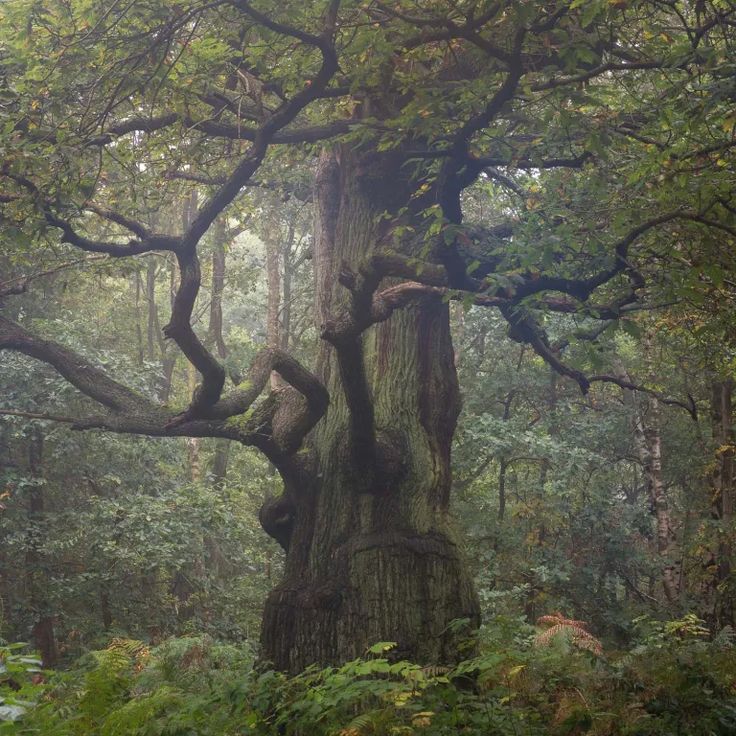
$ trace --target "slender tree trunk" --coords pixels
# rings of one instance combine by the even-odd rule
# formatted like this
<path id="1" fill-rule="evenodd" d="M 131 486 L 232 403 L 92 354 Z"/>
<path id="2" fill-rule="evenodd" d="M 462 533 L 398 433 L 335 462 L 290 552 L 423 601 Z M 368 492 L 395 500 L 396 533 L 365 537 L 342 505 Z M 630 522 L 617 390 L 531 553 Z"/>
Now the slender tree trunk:
<path id="1" fill-rule="evenodd" d="M 278 222 L 274 222 L 265 240 L 266 252 L 267 293 L 266 336 L 267 347 L 275 349 L 281 347 L 280 328 L 281 283 L 280 270 L 280 251 L 279 244 L 280 228 Z M 279 375 L 274 372 L 271 376 L 271 389 L 283 388 L 283 383 Z"/>
<path id="2" fill-rule="evenodd" d="M 201 440 L 197 437 L 190 437 L 186 440 L 188 451 L 188 462 L 191 482 L 198 483 L 201 479 Z M 196 370 L 192 364 L 188 362 L 187 366 L 188 374 L 188 387 L 190 396 L 193 395 L 196 387 Z"/>
<path id="3" fill-rule="evenodd" d="M 650 505 L 655 522 L 656 551 L 661 563 L 661 580 L 664 592 L 668 602 L 674 605 L 679 599 L 681 582 L 676 563 L 676 541 L 671 519 L 666 487 L 663 480 L 659 402 L 653 396 L 641 397 L 637 392 L 623 389 L 625 402 L 632 409 L 635 447 L 647 482 L 650 500 Z M 647 336 L 644 346 L 647 362 L 651 364 L 651 337 Z M 631 379 L 620 360 L 616 369 L 623 379 L 631 383 Z"/>
<path id="4" fill-rule="evenodd" d="M 662 579 L 665 595 L 670 603 L 676 602 L 679 596 L 679 589 L 677 569 L 674 559 L 675 541 L 671 520 L 667 495 L 662 475 L 661 438 L 658 400 L 653 397 L 649 397 L 648 426 L 643 430 L 647 452 L 642 454 L 642 459 L 648 458 L 650 492 L 656 521 L 657 551 L 663 562 Z"/>
<path id="5" fill-rule="evenodd" d="M 40 427 L 34 427 L 29 442 L 29 469 L 32 480 L 29 491 L 28 507 L 29 535 L 26 562 L 30 590 L 29 595 L 30 606 L 36 616 L 32 631 L 32 641 L 35 648 L 39 650 L 44 667 L 50 668 L 55 666 L 59 660 L 54 628 L 54 618 L 49 606 L 46 594 L 48 578 L 40 550 L 43 541 L 41 535 L 45 505 L 43 479 L 44 438 Z"/>
<path id="6" fill-rule="evenodd" d="M 499 489 L 498 519 L 503 520 L 505 515 L 506 503 L 506 484 L 508 468 L 510 464 L 509 459 L 506 454 L 502 454 L 500 459 L 498 483 Z M 507 423 L 511 416 L 511 408 L 513 400 L 516 395 L 516 391 L 512 390 L 505 398 L 503 404 L 503 409 L 502 420 Z"/>
<path id="7" fill-rule="evenodd" d="M 142 320 L 141 305 L 141 278 L 140 274 L 137 270 L 133 276 L 134 281 L 133 285 L 135 309 L 135 322 L 137 350 L 137 361 L 139 366 L 142 366 L 144 362 L 145 351 L 141 324 Z"/>
<path id="8" fill-rule="evenodd" d="M 222 489 L 226 481 L 229 457 L 230 449 L 230 440 L 219 439 L 215 441 L 215 450 L 211 469 L 213 481 L 215 488 Z"/>
<path id="9" fill-rule="evenodd" d="M 499 491 L 498 520 L 503 520 L 505 516 L 506 504 L 506 482 L 508 466 L 508 459 L 502 455 L 500 460 L 499 467 L 498 487 Z"/>
<path id="10" fill-rule="evenodd" d="M 644 412 L 634 396 L 631 396 L 631 405 L 635 407 L 634 424 L 634 438 L 638 455 L 647 480 L 652 511 L 655 521 L 656 550 L 661 562 L 661 579 L 666 598 L 671 603 L 675 603 L 679 597 L 679 587 L 676 566 L 674 560 L 675 540 L 670 518 L 669 507 L 666 490 L 662 477 L 661 438 L 659 426 L 659 410 L 656 398 L 650 397 L 645 401 L 647 426 L 643 418 Z"/>
<path id="11" fill-rule="evenodd" d="M 716 625 L 720 626 L 736 624 L 734 613 L 733 591 L 729 584 L 732 573 L 734 522 L 734 505 L 736 501 L 736 451 L 733 422 L 733 411 L 732 402 L 734 383 L 731 378 L 723 380 L 717 380 L 712 383 L 711 415 L 714 439 L 716 446 L 716 459 L 711 481 L 713 491 L 712 500 L 714 514 L 720 523 L 715 588 L 718 592 L 715 610 Z"/>
<path id="12" fill-rule="evenodd" d="M 209 340 L 214 344 L 218 356 L 223 359 L 227 357 L 227 351 L 223 335 L 222 295 L 224 290 L 226 271 L 226 220 L 223 216 L 215 221 L 212 256 L 212 277 L 210 313 L 208 331 Z"/>
<path id="13" fill-rule="evenodd" d="M 158 344 L 160 329 L 157 308 L 155 299 L 156 287 L 156 264 L 153 258 L 147 258 L 146 283 L 147 325 L 146 340 L 148 360 L 152 362 L 156 359 L 156 347 Z"/>
<path id="14" fill-rule="evenodd" d="M 104 630 L 107 631 L 111 628 L 113 621 L 112 608 L 111 610 L 109 591 L 107 584 L 103 584 L 100 589 L 99 595 L 101 616 Z"/>
<path id="15" fill-rule="evenodd" d="M 451 622 L 459 618 L 478 623 L 478 603 L 449 519 L 450 449 L 460 404 L 449 326 L 449 308 L 441 299 L 425 297 L 372 328 L 353 346 L 358 357 L 344 353 L 340 364 L 335 350 L 324 343 L 319 360 L 319 374 L 330 390 L 332 404 L 310 437 L 310 447 L 289 468 L 281 469 L 285 494 L 261 510 L 263 526 L 287 549 L 285 576 L 266 601 L 261 639 L 265 657 L 281 669 L 297 671 L 312 663 L 344 662 L 378 641 L 396 641 L 395 655 L 425 662 L 449 661 L 457 658 L 459 639 L 465 638 Z M 320 160 L 316 186 L 317 223 L 314 253 L 318 324 L 326 322 L 348 303 L 346 291 L 338 282 L 338 272 L 344 262 L 355 269 L 388 238 L 382 213 L 395 212 L 410 200 L 402 183 L 400 166 L 387 159 L 361 159 L 344 149 L 336 156 L 325 153 Z M 394 245 L 408 255 L 419 255 L 420 242 Z M 358 401 L 352 391 L 358 382 L 371 401 Z M 375 444 L 359 428 L 375 425 Z"/>
<path id="16" fill-rule="evenodd" d="M 292 296 L 292 283 L 294 263 L 294 254 L 293 250 L 295 237 L 295 227 L 292 221 L 289 227 L 287 241 L 283 250 L 283 297 L 281 311 L 281 336 L 280 345 L 283 350 L 288 350 L 290 346 L 291 326 Z"/>

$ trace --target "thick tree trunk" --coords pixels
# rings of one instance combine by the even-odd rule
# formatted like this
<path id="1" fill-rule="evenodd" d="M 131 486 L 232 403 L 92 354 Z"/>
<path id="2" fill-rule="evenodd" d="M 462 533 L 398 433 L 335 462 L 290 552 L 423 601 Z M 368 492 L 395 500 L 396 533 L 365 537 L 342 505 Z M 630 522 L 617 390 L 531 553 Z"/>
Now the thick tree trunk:
<path id="1" fill-rule="evenodd" d="M 318 368 L 332 395 L 328 412 L 312 434 L 309 451 L 300 453 L 298 462 L 284 472 L 285 493 L 262 510 L 263 526 L 288 549 L 284 579 L 267 599 L 262 632 L 263 655 L 279 668 L 296 672 L 313 663 L 336 663 L 360 655 L 375 641 L 396 641 L 395 655 L 425 662 L 455 660 L 461 634 L 449 623 L 460 618 L 478 622 L 478 604 L 448 514 L 450 479 L 450 448 L 460 403 L 449 326 L 448 306 L 439 299 L 429 298 L 394 313 L 390 319 L 368 330 L 361 339 L 370 403 L 348 402 L 344 386 L 362 378 L 359 358 L 352 371 L 338 363 L 335 350 L 325 343 Z M 387 233 L 382 232 L 382 212 L 395 212 L 409 200 L 400 180 L 400 171 L 363 160 L 343 151 L 340 158 L 323 155 L 317 177 L 317 221 L 315 251 L 318 319 L 324 323 L 347 303 L 347 291 L 337 283 L 338 270 L 346 263 L 356 270 L 375 249 L 388 246 Z M 370 425 L 374 417 L 375 445 L 360 439 L 356 427 Z M 411 245 L 390 245 L 411 255 Z"/>

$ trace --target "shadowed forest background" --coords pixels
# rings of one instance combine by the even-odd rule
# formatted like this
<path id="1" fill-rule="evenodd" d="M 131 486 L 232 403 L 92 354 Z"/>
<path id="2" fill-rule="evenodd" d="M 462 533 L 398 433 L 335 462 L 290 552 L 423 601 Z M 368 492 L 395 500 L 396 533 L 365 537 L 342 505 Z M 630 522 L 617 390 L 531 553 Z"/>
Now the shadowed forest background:
<path id="1" fill-rule="evenodd" d="M 7 0 L 0 13 L 0 734 L 297 734 L 706 735 L 736 733 L 736 445 L 733 399 L 736 370 L 736 181 L 736 7 L 730 2 L 452 2 L 188 3 Z"/>

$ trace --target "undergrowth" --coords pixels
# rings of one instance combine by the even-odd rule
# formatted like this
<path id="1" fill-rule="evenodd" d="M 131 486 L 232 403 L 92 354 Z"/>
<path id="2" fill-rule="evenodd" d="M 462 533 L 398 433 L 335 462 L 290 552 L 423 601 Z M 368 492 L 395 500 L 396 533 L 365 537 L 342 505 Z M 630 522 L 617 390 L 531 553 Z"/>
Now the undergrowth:
<path id="1" fill-rule="evenodd" d="M 55 736 L 401 736 L 405 734 L 492 736 L 616 736 L 724 736 L 736 733 L 736 649 L 729 629 L 712 639 L 696 618 L 689 616 L 672 623 L 637 620 L 638 639 L 629 651 L 606 651 L 590 644 L 581 621 L 559 626 L 557 634 L 540 637 L 540 631 L 517 620 L 500 619 L 482 632 L 478 655 L 452 667 L 427 667 L 391 659 L 391 643 L 376 644 L 362 658 L 334 668 L 311 669 L 293 678 L 255 665 L 252 652 L 203 637 L 173 639 L 151 650 L 143 642 L 115 639 L 105 649 L 87 654 L 68 672 L 40 673 L 37 661 L 16 648 L 0 647 L 0 734 Z"/>

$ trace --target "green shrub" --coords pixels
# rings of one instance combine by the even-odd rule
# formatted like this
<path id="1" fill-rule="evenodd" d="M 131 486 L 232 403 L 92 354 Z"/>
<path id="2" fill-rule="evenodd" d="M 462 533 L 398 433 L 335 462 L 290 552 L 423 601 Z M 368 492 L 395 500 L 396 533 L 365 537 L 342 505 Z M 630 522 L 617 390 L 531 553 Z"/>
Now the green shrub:
<path id="1" fill-rule="evenodd" d="M 70 672 L 54 674 L 47 684 L 37 685 L 22 713 L 0 733 L 54 736 L 400 736 L 404 734 L 490 736 L 722 736 L 736 733 L 736 655 L 729 632 L 710 640 L 698 618 L 686 617 L 675 622 L 659 623 L 641 619 L 636 624 L 639 638 L 631 651 L 601 653 L 580 649 L 569 636 L 553 637 L 543 646 L 535 645 L 536 630 L 520 621 L 505 618 L 481 633 L 480 654 L 451 667 L 419 665 L 390 659 L 391 643 L 376 644 L 364 656 L 339 667 L 313 668 L 293 678 L 254 666 L 251 652 L 204 637 L 174 638 L 151 650 L 138 642 L 115 640 L 104 650 L 85 655 Z"/>

